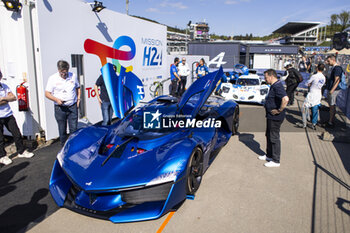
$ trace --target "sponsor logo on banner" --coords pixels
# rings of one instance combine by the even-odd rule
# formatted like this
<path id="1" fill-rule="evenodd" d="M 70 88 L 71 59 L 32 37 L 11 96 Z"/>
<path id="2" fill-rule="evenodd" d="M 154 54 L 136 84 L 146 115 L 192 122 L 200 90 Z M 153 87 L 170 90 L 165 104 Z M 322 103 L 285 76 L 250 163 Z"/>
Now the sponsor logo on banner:
<path id="1" fill-rule="evenodd" d="M 141 38 L 141 42 L 144 46 L 143 53 L 143 66 L 146 67 L 150 67 L 161 66 L 162 64 L 162 47 L 163 45 L 161 41 L 157 39 L 147 38 Z"/>

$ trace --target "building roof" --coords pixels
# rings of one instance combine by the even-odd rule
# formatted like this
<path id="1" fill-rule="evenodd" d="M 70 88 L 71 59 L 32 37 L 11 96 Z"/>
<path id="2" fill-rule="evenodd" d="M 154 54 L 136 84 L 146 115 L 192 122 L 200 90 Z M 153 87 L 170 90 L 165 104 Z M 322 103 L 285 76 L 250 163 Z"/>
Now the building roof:
<path id="1" fill-rule="evenodd" d="M 288 22 L 288 23 L 282 26 L 273 32 L 273 33 L 288 34 L 295 34 L 311 28 L 313 27 L 322 24 L 319 22 Z"/>

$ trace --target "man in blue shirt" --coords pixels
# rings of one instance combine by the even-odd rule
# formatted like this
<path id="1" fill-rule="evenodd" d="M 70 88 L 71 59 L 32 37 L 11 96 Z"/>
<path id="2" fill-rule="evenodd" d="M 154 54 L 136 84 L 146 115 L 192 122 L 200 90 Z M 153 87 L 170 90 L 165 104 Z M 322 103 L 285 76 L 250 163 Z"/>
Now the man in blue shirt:
<path id="1" fill-rule="evenodd" d="M 209 70 L 208 72 L 208 68 L 205 64 L 205 62 L 203 58 L 201 58 L 199 64 L 199 65 L 196 69 L 196 71 L 197 79 L 202 77 L 206 75 L 207 73 L 208 75 Z"/>
<path id="2" fill-rule="evenodd" d="M 267 83 L 271 85 L 268 96 L 266 98 L 265 103 L 266 117 L 267 121 L 266 122 L 267 126 L 265 136 L 266 134 L 267 144 L 266 155 L 259 156 L 258 159 L 268 161 L 264 165 L 267 167 L 279 167 L 280 165 L 281 142 L 280 139 L 280 128 L 283 121 L 285 117 L 285 107 L 287 106 L 289 99 L 281 81 L 278 80 L 276 70 L 270 69 L 264 72 L 265 79 Z"/>
<path id="3" fill-rule="evenodd" d="M 177 56 L 174 60 L 174 64 L 171 65 L 170 69 L 171 83 L 170 90 L 170 94 L 175 97 L 179 96 L 178 95 L 177 91 L 178 89 L 178 85 L 181 80 L 178 74 L 178 69 L 177 67 L 179 63 L 179 59 Z"/>

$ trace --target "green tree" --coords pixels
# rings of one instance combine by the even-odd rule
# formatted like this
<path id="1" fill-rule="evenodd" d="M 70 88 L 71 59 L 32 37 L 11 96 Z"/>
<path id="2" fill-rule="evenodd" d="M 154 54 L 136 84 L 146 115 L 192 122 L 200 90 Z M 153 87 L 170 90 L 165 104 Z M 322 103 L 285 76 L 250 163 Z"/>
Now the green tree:
<path id="1" fill-rule="evenodd" d="M 342 11 L 338 16 L 338 20 L 340 21 L 341 27 L 341 31 L 343 31 L 348 26 L 350 22 L 349 23 L 350 17 L 350 11 Z"/>
<path id="2" fill-rule="evenodd" d="M 336 25 L 338 22 L 338 15 L 336 14 L 332 14 L 330 17 L 330 22 L 331 26 Z"/>

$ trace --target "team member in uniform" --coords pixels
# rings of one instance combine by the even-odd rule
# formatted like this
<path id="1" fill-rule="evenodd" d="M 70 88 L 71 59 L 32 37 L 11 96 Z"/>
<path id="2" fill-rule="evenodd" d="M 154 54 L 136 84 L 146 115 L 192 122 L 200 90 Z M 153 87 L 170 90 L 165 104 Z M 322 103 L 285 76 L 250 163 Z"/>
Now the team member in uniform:
<path id="1" fill-rule="evenodd" d="M 80 101 L 80 85 L 77 78 L 75 74 L 69 71 L 69 65 L 67 61 L 60 60 L 57 64 L 58 72 L 50 76 L 46 87 L 45 96 L 54 102 L 55 116 L 58 126 L 59 134 L 61 145 L 65 145 L 64 144 L 68 136 L 67 133 L 67 121 L 69 126 L 69 134 L 73 133 L 77 129 L 78 117 L 78 109 Z"/>
<path id="2" fill-rule="evenodd" d="M 178 95 L 177 91 L 178 89 L 178 84 L 179 84 L 181 80 L 178 74 L 178 69 L 177 67 L 179 63 L 179 59 L 177 56 L 174 60 L 174 64 L 171 65 L 170 70 L 171 81 L 170 88 L 170 94 L 175 97 L 179 96 Z"/>
<path id="3" fill-rule="evenodd" d="M 199 65 L 196 69 L 196 71 L 197 79 L 202 77 L 206 75 L 209 71 L 208 72 L 208 68 L 205 64 L 205 62 L 203 58 L 201 58 L 199 64 Z"/>
<path id="4" fill-rule="evenodd" d="M 285 107 L 287 106 L 289 99 L 281 81 L 277 79 L 277 74 L 275 70 L 269 69 L 264 72 L 265 79 L 267 83 L 271 85 L 268 95 L 265 102 L 266 118 L 266 134 L 267 144 L 266 155 L 259 156 L 258 159 L 268 161 L 264 165 L 267 167 L 279 167 L 280 165 L 281 142 L 280 139 L 280 128 L 283 121 L 285 117 Z"/>
<path id="5" fill-rule="evenodd" d="M 6 84 L 0 82 L 0 163 L 7 165 L 11 164 L 12 160 L 7 156 L 5 149 L 5 145 L 3 131 L 4 125 L 10 131 L 13 137 L 18 153 L 18 157 L 26 158 L 30 158 L 34 156 L 34 154 L 25 150 L 23 143 L 22 136 L 16 122 L 16 120 L 8 103 L 16 100 L 15 96 L 10 89 Z M 2 78 L 2 74 L 0 70 L 0 81 Z"/>

